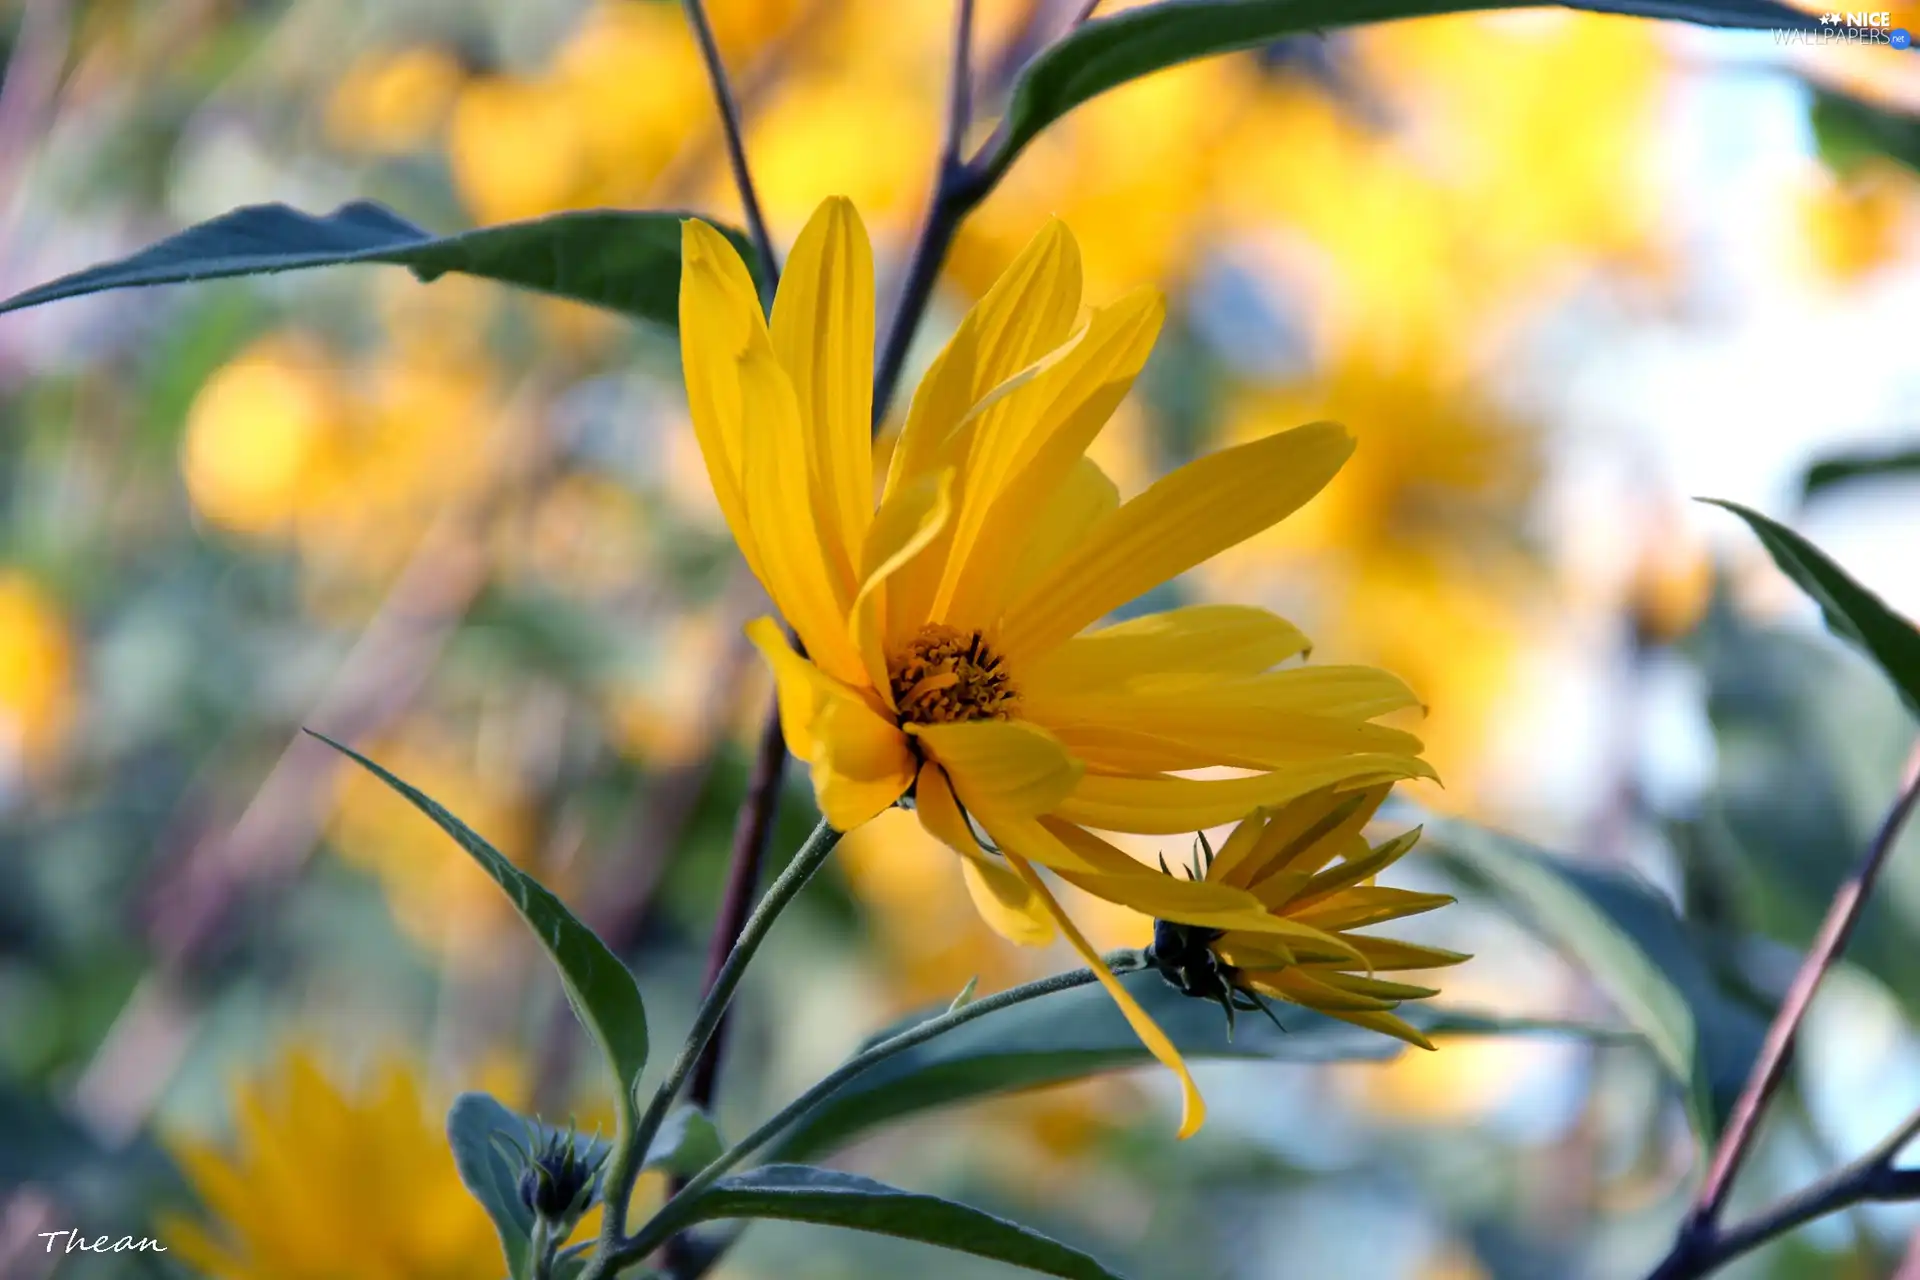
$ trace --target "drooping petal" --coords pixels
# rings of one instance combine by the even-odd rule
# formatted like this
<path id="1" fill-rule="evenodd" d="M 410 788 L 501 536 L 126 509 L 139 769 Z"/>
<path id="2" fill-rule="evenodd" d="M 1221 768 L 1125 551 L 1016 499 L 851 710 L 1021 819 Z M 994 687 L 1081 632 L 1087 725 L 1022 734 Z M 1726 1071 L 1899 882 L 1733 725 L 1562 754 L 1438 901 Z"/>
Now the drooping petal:
<path id="1" fill-rule="evenodd" d="M 898 800 L 913 785 L 918 765 L 898 727 L 855 697 L 844 697 L 825 704 L 816 722 L 817 756 L 811 771 L 821 815 L 836 829 L 844 832 L 865 823 Z"/>
<path id="2" fill-rule="evenodd" d="M 981 720 L 968 722 L 909 725 L 906 731 L 918 737 L 928 754 L 945 768 L 959 802 L 976 815 L 991 811 L 1033 816 L 1053 809 L 1079 782 L 1083 768 L 1043 729 L 1018 721 Z"/>
<path id="3" fill-rule="evenodd" d="M 748 625 L 747 634 L 766 659 L 775 676 L 783 732 L 790 752 L 811 765 L 812 778 L 823 815 L 839 830 L 850 830 L 894 802 L 912 785 L 916 764 L 904 735 L 892 720 L 878 713 L 868 695 L 837 681 L 792 649 L 774 620 L 763 617 Z"/>
<path id="4" fill-rule="evenodd" d="M 1125 603 L 1280 521 L 1319 492 L 1351 454 L 1354 442 L 1341 426 L 1316 423 L 1221 451 L 1187 464 L 1121 507 L 1097 527 L 1079 547 L 1009 605 L 1000 638 L 1003 649 L 1020 660 L 1046 652 Z"/>
<path id="5" fill-rule="evenodd" d="M 748 624 L 744 632 L 766 660 L 774 678 L 783 734 L 789 752 L 802 762 L 814 761 L 817 749 L 814 725 L 823 703 L 832 700 L 831 678 L 793 650 L 774 618 L 762 616 Z"/>
<path id="6" fill-rule="evenodd" d="M 889 580 L 907 569 L 938 537 L 951 517 L 951 470 L 921 476 L 884 500 L 867 531 L 860 562 L 860 585 L 852 606 L 850 623 L 870 681 L 890 709 L 893 704 L 886 663 L 885 592 Z"/>
<path id="7" fill-rule="evenodd" d="M 1205 604 L 1182 607 L 1121 622 L 1071 639 L 1022 668 L 1022 687 L 1038 700 L 1070 698 L 1078 694 L 1106 692 L 1144 678 L 1163 680 L 1180 676 L 1255 676 L 1309 649 L 1307 637 L 1291 623 L 1263 608 L 1228 604 Z"/>
<path id="8" fill-rule="evenodd" d="M 1088 773 L 1071 795 L 1051 811 L 1058 818 L 1096 829 L 1151 834 L 1181 834 L 1221 825 L 1257 806 L 1279 804 L 1330 783 L 1359 787 L 1379 782 L 1431 776 L 1431 769 L 1421 760 L 1393 756 L 1357 755 L 1281 768 L 1250 777 L 1221 779 L 1193 779 L 1173 777 L 1122 777 Z"/>
<path id="9" fill-rule="evenodd" d="M 852 684 L 865 681 L 865 669 L 846 622 L 853 595 L 830 571 L 809 492 L 807 451 L 792 387 L 767 346 L 755 346 L 737 361 L 742 405 L 752 429 L 745 434 L 743 477 L 748 518 L 756 534 L 762 583 L 800 639 L 812 660 L 834 677 Z"/>
<path id="10" fill-rule="evenodd" d="M 1150 1053 L 1176 1074 L 1181 1084 L 1183 1100 L 1182 1120 L 1177 1136 L 1183 1139 L 1198 1131 L 1204 1123 L 1206 1113 L 1205 1104 L 1178 1049 L 1119 981 L 1062 908 L 1034 869 L 1017 855 L 1009 855 L 1008 861 L 1029 885 L 1054 917 L 1062 933 L 1099 980 Z"/>
<path id="11" fill-rule="evenodd" d="M 1022 946 L 1044 946 L 1056 935 L 1052 917 L 1025 881 L 1002 860 L 982 850 L 954 797 L 943 770 L 936 765 L 923 768 L 916 789 L 915 809 L 925 829 L 962 856 L 962 866 L 969 892 L 983 919 L 1004 937 Z"/>
<path id="12" fill-rule="evenodd" d="M 838 196 L 824 201 L 800 234 L 784 271 L 772 313 L 771 335 L 774 352 L 793 387 L 808 448 L 815 512 L 829 569 L 853 589 L 867 527 L 873 515 L 873 469 L 870 420 L 874 358 L 874 284 L 871 248 L 865 228 L 850 201 Z"/>
<path id="13" fill-rule="evenodd" d="M 1044 510 L 1128 392 L 1151 350 L 1165 314 L 1158 292 L 1144 289 L 1108 307 L 1096 309 L 1075 342 L 1039 374 L 999 400 L 975 425 L 962 479 L 963 496 L 945 576 L 933 606 L 933 617 L 964 628 L 988 627 L 997 621 L 1009 581 L 1025 552 L 1034 512 Z"/>
<path id="14" fill-rule="evenodd" d="M 682 363 L 691 419 L 719 507 L 750 568 L 760 577 L 756 539 L 748 522 L 743 479 L 745 426 L 737 366 L 740 358 L 756 341 L 767 342 L 765 323 L 751 277 L 731 243 L 715 229 L 695 218 L 682 223 L 682 267 L 679 306 Z"/>

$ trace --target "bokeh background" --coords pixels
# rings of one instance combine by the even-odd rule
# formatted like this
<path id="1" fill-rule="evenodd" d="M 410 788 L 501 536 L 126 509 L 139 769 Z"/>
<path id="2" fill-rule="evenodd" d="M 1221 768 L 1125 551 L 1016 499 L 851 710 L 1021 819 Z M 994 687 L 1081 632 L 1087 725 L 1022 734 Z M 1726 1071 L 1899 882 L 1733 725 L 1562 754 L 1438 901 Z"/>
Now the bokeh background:
<path id="1" fill-rule="evenodd" d="M 663 1045 L 688 1021 L 767 681 L 738 636 L 756 601 L 718 518 L 686 419 L 672 334 L 470 280 L 361 268 L 85 299 L 0 319 L 0 1274 L 175 1275 L 156 1260 L 46 1259 L 32 1234 L 75 1225 L 141 1235 L 168 1213 L 216 1220 L 260 1243 L 259 1280 L 446 1280 L 492 1274 L 492 1233 L 439 1152 L 441 1108 L 479 1083 L 551 1115 L 605 1113 L 553 979 L 487 880 L 409 808 L 296 736 L 304 723 L 353 739 L 549 881 L 635 962 Z M 1096 453 L 1126 494 L 1203 449 L 1320 416 L 1345 421 L 1361 441 L 1349 470 L 1284 529 L 1177 583 L 1177 595 L 1264 601 L 1303 623 L 1323 660 L 1379 662 L 1408 678 L 1432 707 L 1422 727 L 1445 783 L 1417 799 L 1646 876 L 1683 906 L 1730 988 L 1767 1007 L 1892 788 L 1913 727 L 1874 673 L 1834 644 L 1734 521 L 1688 496 L 1730 496 L 1797 524 L 1897 606 L 1920 610 L 1914 491 L 1893 478 L 1804 492 L 1806 467 L 1835 451 L 1912 447 L 1920 417 L 1920 176 L 1814 128 L 1816 83 L 1892 112 L 1920 112 L 1920 53 L 1787 47 L 1772 39 L 1544 10 L 1339 32 L 1159 74 L 1076 111 L 1033 146 L 959 236 L 914 366 L 1049 213 L 1081 238 L 1093 299 L 1152 281 L 1171 299 L 1166 336 Z M 279 200 L 317 212 L 365 195 L 439 231 L 602 204 L 737 214 L 707 86 L 678 5 L 647 0 L 15 0 L 0 32 L 0 293 L 118 254 L 237 204 Z M 1255 1280 L 1293 1274 L 1441 1280 L 1631 1276 L 1660 1253 L 1689 1184 L 1691 1148 L 1672 1096 L 1644 1051 L 1538 1038 L 1453 1043 L 1383 1065 L 1203 1067 L 1214 1122 L 1176 1147 L 1166 1080 L 1111 1078 L 922 1119 L 848 1152 L 847 1166 L 1001 1209 L 1153 1276 Z M 851 195 L 874 233 L 885 306 L 927 195 L 939 126 L 951 15 L 930 0 L 711 0 L 770 222 L 784 244 L 824 195 Z M 859 832 L 782 926 L 748 984 L 723 1085 L 722 1123 L 762 1115 L 899 1012 L 1071 964 L 1004 946 L 975 919 L 952 862 L 894 814 Z M 1920 846 L 1898 855 L 1848 964 L 1832 975 L 1741 1201 L 1770 1198 L 1873 1142 L 1920 1101 Z M 1582 975 L 1473 896 L 1436 918 L 1436 940 L 1478 954 L 1445 982 L 1454 1007 L 1607 1020 Z M 757 1226 L 721 1271 L 729 1280 L 1014 1273 L 824 1230 Z M 1886 1276 L 1917 1216 L 1880 1208 L 1822 1222 L 1732 1273 L 1757 1277 Z M 1053 0 L 982 0 L 978 97 L 989 123 L 1016 68 L 1078 7 Z M 1145 921 L 1080 900 L 1102 945 L 1143 942 Z M 803 776 L 782 805 L 782 855 L 812 817 Z M 1445 883 L 1412 858 L 1404 883 Z"/>

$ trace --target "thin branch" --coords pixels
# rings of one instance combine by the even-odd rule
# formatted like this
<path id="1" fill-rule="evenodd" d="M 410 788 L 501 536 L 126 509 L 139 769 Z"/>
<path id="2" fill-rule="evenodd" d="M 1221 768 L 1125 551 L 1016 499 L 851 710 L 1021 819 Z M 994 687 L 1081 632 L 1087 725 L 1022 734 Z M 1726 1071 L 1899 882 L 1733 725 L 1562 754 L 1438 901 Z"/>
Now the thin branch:
<path id="1" fill-rule="evenodd" d="M 956 17 L 956 28 L 950 76 L 949 107 L 941 161 L 942 165 L 959 164 L 966 133 L 972 119 L 972 33 L 974 17 L 974 0 L 959 0 Z"/>
<path id="2" fill-rule="evenodd" d="M 779 264 L 763 215 L 746 157 L 739 108 L 702 0 L 683 0 L 683 5 L 707 69 L 722 122 L 731 169 L 761 268 L 761 285 L 769 299 L 778 281 Z"/>
<path id="3" fill-rule="evenodd" d="M 1920 1131 L 1920 1111 L 1866 1154 L 1769 1207 L 1749 1220 L 1723 1231 L 1716 1230 L 1692 1245 L 1686 1254 L 1672 1254 L 1654 1274 L 1654 1280 L 1688 1280 L 1706 1275 L 1734 1259 L 1810 1221 L 1866 1202 L 1899 1202 L 1920 1199 L 1920 1169 L 1895 1168 L 1894 1161 Z"/>
<path id="4" fill-rule="evenodd" d="M 1701 1273 L 1668 1268 L 1711 1250 L 1719 1238 L 1717 1225 L 1733 1182 L 1754 1142 L 1763 1110 L 1783 1078 L 1795 1036 L 1823 975 L 1845 948 L 1879 873 L 1920 796 L 1920 746 L 1918 742 L 1908 758 L 1898 794 L 1855 871 L 1837 890 L 1813 944 L 1794 979 L 1764 1039 L 1761 1050 L 1738 1099 L 1689 1214 L 1681 1228 L 1669 1258 L 1657 1275 L 1683 1276 Z"/>
<path id="5" fill-rule="evenodd" d="M 1764 1105 L 1781 1081 L 1794 1038 L 1823 974 L 1841 954 L 1864 907 L 1874 883 L 1920 795 L 1920 746 L 1916 746 L 1905 765 L 1900 792 L 1856 870 L 1837 890 L 1810 951 L 1799 969 L 1763 1042 L 1759 1057 L 1740 1095 L 1696 1199 L 1695 1218 L 1708 1224 L 1714 1221 L 1723 1208 L 1733 1180 L 1750 1149 Z"/>
<path id="6" fill-rule="evenodd" d="M 961 155 L 971 118 L 971 60 L 973 0 L 962 0 L 958 3 L 948 119 L 928 214 L 910 257 L 908 269 L 878 363 L 873 400 L 873 423 L 876 429 L 886 415 L 905 364 L 906 355 L 931 297 L 936 280 L 961 221 L 991 189 L 990 169 L 975 161 L 964 161 Z"/>
<path id="7" fill-rule="evenodd" d="M 735 944 L 746 928 L 774 824 L 788 756 L 776 701 L 768 710 L 758 741 L 743 807 L 733 833 L 727 884 L 710 942 L 707 973 L 702 992 L 711 992 L 720 980 Z M 724 1017 L 713 1031 L 698 1060 L 689 1090 L 690 1102 L 709 1110 L 716 1096 L 719 1068 L 726 1038 L 726 1021 Z"/>

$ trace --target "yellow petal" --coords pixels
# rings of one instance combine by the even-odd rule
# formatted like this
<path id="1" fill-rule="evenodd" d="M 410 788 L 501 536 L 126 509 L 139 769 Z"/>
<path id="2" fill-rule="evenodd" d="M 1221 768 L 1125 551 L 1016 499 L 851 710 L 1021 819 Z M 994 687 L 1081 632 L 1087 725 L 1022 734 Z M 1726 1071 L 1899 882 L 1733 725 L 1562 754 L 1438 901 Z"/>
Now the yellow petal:
<path id="1" fill-rule="evenodd" d="M 889 496 L 920 475 L 961 466 L 968 452 L 970 427 L 981 402 L 1026 371 L 1067 340 L 1079 306 L 1081 272 L 1078 248 L 1065 226 L 1054 219 L 1032 240 L 964 320 L 933 362 L 914 395 L 904 427 L 893 451 L 885 491 Z M 923 590 L 904 589 L 890 593 L 889 616 L 895 630 L 927 621 L 949 554 L 945 535 L 932 548 L 933 569 Z"/>
<path id="2" fill-rule="evenodd" d="M 953 795 L 943 771 L 936 765 L 923 768 L 916 790 L 915 808 L 925 830 L 962 855 L 963 874 L 970 894 L 983 919 L 1001 935 L 1020 945 L 1043 946 L 1052 941 L 1055 931 L 1052 918 L 1025 882 L 1001 860 L 981 849 Z"/>
<path id="3" fill-rule="evenodd" d="M 1295 713 L 1369 719 L 1405 709 L 1422 707 L 1420 700 L 1401 678 L 1379 668 L 1354 665 L 1313 665 L 1266 673 L 1257 680 L 1262 705 Z"/>
<path id="4" fill-rule="evenodd" d="M 1317 423 L 1220 451 L 1185 465 L 1118 509 L 1074 551 L 1008 606 L 1001 642 L 1006 652 L 1026 656 L 1042 654 L 1125 603 L 1280 521 L 1319 492 L 1351 454 L 1354 441 L 1337 424 Z"/>
<path id="5" fill-rule="evenodd" d="M 1468 954 L 1394 940 L 1361 935 L 1352 939 L 1366 959 L 1368 968 L 1378 971 L 1405 970 L 1445 967 L 1462 963 L 1471 958 Z"/>
<path id="6" fill-rule="evenodd" d="M 682 223 L 682 265 L 679 304 L 681 351 L 691 419 L 719 507 L 750 568 L 760 577 L 756 543 L 747 519 L 743 482 L 744 425 L 737 362 L 758 337 L 764 341 L 765 325 L 751 277 L 731 243 L 714 228 L 693 218 Z"/>
<path id="7" fill-rule="evenodd" d="M 1183 1139 L 1198 1131 L 1205 1121 L 1205 1104 L 1177 1048 L 1113 974 L 1064 911 L 1032 867 L 1015 854 L 1007 860 L 1029 885 L 1053 916 L 1070 944 L 1092 970 L 1150 1053 L 1176 1074 L 1181 1084 L 1183 1099 L 1182 1121 L 1177 1136 Z"/>
<path id="8" fill-rule="evenodd" d="M 1022 673 L 1023 688 L 1040 700 L 1107 691 L 1139 679 L 1186 675 L 1253 676 L 1308 650 L 1308 638 L 1290 622 L 1264 609 L 1245 605 L 1208 604 L 1188 606 L 1132 619 L 1076 637 L 1033 661 Z"/>
<path id="9" fill-rule="evenodd" d="M 860 568 L 861 583 L 852 606 L 850 622 L 870 680 L 888 707 L 894 707 L 887 670 L 884 589 L 889 579 L 903 570 L 935 540 L 950 519 L 952 471 L 945 471 L 917 478 L 883 502 L 866 533 Z"/>
<path id="10" fill-rule="evenodd" d="M 1362 887 L 1349 890 L 1313 908 L 1303 910 L 1295 919 L 1325 930 L 1349 930 L 1434 910 L 1456 901 L 1451 895 L 1427 893 L 1384 887 Z"/>
<path id="11" fill-rule="evenodd" d="M 1288 899 L 1289 905 L 1297 909 L 1308 908 L 1372 877 L 1404 855 L 1419 839 L 1422 830 L 1417 827 L 1369 850 L 1363 841 L 1358 841 L 1357 855 L 1317 873 Z"/>
<path id="12" fill-rule="evenodd" d="M 1027 548 L 1035 512 L 1046 508 L 1128 392 L 1151 350 L 1164 316 L 1164 305 L 1156 290 L 1141 290 L 1108 307 L 1095 309 L 1078 338 L 1039 374 L 997 402 L 975 428 L 962 479 L 963 498 L 942 591 L 934 603 L 934 617 L 961 627 L 985 627 L 997 622 L 1007 585 Z"/>
<path id="13" fill-rule="evenodd" d="M 1290 1001 L 1324 1012 L 1378 1012 L 1390 1010 L 1398 1003 L 1331 986 L 1308 974 L 1297 965 L 1259 977 L 1259 985 L 1277 991 Z"/>
<path id="14" fill-rule="evenodd" d="M 1052 812 L 1062 820 L 1097 829 L 1148 834 L 1182 834 L 1220 825 L 1257 806 L 1278 804 L 1332 782 L 1353 786 L 1431 775 L 1431 770 L 1421 760 L 1390 756 L 1358 755 L 1281 768 L 1251 777 L 1203 780 L 1172 777 L 1124 777 L 1090 774 Z"/>
<path id="15" fill-rule="evenodd" d="M 1065 225 L 1054 218 L 1035 236 L 964 319 L 917 388 L 890 465 L 887 492 L 931 468 L 947 446 L 947 437 L 986 394 L 1066 341 L 1080 304 L 1081 272 L 1078 246 Z"/>
<path id="16" fill-rule="evenodd" d="M 1119 492 L 1113 481 L 1090 458 L 1081 457 L 1027 530 L 1026 545 L 1004 587 L 1009 598 L 1016 595 L 1070 551 L 1096 523 L 1119 507 Z"/>
<path id="17" fill-rule="evenodd" d="M 1206 870 L 1206 879 L 1220 883 L 1246 885 L 1252 878 L 1241 874 L 1241 868 L 1256 846 L 1267 827 L 1272 811 L 1265 808 L 1257 808 L 1240 821 L 1215 853 Z"/>
<path id="18" fill-rule="evenodd" d="M 823 547 L 828 535 L 817 524 L 809 495 L 807 452 L 792 387 L 768 348 L 757 346 L 743 354 L 737 364 L 743 409 L 752 428 L 744 437 L 744 485 L 748 516 L 755 533 L 762 582 L 815 663 L 842 681 L 859 684 L 867 676 L 846 621 L 853 593 L 830 572 Z"/>
<path id="19" fill-rule="evenodd" d="M 865 228 L 850 201 L 837 197 L 824 201 L 798 237 L 781 279 L 771 319 L 772 347 L 794 390 L 809 451 L 815 506 L 830 569 L 851 583 L 873 511 L 873 468 L 871 442 L 871 400 L 874 363 L 874 284 L 871 248 Z"/>
<path id="20" fill-rule="evenodd" d="M 1312 1007 L 1327 1016 L 1387 1035 L 1431 1052 L 1435 1047 L 1425 1036 L 1403 1020 L 1389 1012 L 1374 1010 L 1358 1010 Z M 1257 981 L 1252 984 L 1255 990 L 1277 998 L 1303 1004 L 1284 990 L 1277 989 L 1262 981 Z"/>
<path id="21" fill-rule="evenodd" d="M 1259 770 L 1359 753 L 1418 755 L 1422 740 L 1399 729 L 1322 717 L 1304 717 L 1262 712 L 1255 708 L 1161 708 L 1142 702 L 1136 720 L 1127 721 L 1125 699 L 1111 699 L 1096 712 L 1106 720 L 1068 720 L 1054 708 L 1028 707 L 1030 718 L 1053 733 L 1071 753 L 1096 770 L 1135 773 L 1180 772 L 1218 766 Z"/>
<path id="22" fill-rule="evenodd" d="M 989 810 L 1033 816 L 1050 810 L 1072 791 L 1084 768 L 1064 751 L 1060 744 L 1042 729 L 1017 721 L 980 720 L 968 722 L 911 725 L 908 729 L 946 770 L 960 803 L 977 815 Z"/>
<path id="23" fill-rule="evenodd" d="M 1382 786 L 1359 791 L 1330 788 L 1295 800 L 1273 816 L 1238 876 L 1230 882 L 1248 885 L 1279 872 L 1315 873 L 1342 853 L 1372 819 L 1391 788 Z"/>
<path id="24" fill-rule="evenodd" d="M 1429 998 L 1439 994 L 1438 989 L 1380 979 L 1356 974 L 1322 970 L 1311 975 L 1329 987 L 1368 997 L 1399 1002 Z"/>
<path id="25" fill-rule="evenodd" d="M 914 783 L 917 763 L 896 723 L 878 715 L 857 697 L 844 697 L 827 703 L 815 723 L 819 750 L 811 772 L 821 813 L 836 830 L 845 831 L 858 827 L 897 801 Z"/>
<path id="26" fill-rule="evenodd" d="M 832 680 L 805 658 L 794 651 L 774 619 L 763 616 L 749 623 L 745 629 L 747 636 L 764 657 L 774 677 L 783 733 L 788 751 L 804 762 L 813 762 L 817 749 L 814 724 L 823 703 L 833 698 L 833 691 L 825 686 Z"/>

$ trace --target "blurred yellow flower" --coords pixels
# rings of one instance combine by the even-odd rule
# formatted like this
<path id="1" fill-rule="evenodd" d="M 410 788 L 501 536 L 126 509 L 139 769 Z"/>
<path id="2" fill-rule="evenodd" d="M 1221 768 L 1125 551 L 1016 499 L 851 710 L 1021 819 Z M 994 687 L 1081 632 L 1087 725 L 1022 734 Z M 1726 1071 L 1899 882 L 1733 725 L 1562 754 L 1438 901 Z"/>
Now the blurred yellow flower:
<path id="1" fill-rule="evenodd" d="M 334 1084 L 312 1057 L 293 1051 L 265 1079 L 239 1084 L 234 1091 L 237 1131 L 233 1148 L 177 1136 L 167 1145 L 212 1221 L 173 1218 L 162 1223 L 163 1239 L 182 1260 L 216 1280 L 465 1280 L 497 1274 L 504 1268 L 498 1238 L 486 1214 L 459 1181 L 439 1115 L 428 1113 L 416 1069 L 404 1060 L 389 1060 L 371 1082 L 350 1093 Z"/>
<path id="2" fill-rule="evenodd" d="M 485 224 L 522 219 L 577 206 L 582 201 L 588 146 L 581 115 L 564 96 L 549 86 L 503 75 L 471 79 L 461 90 L 452 112 L 449 131 L 449 154 L 456 188 L 478 222 Z"/>
<path id="3" fill-rule="evenodd" d="M 335 355 L 313 337 L 291 331 L 267 336 L 246 349 L 207 379 L 190 408 L 181 450 L 181 468 L 188 494 L 199 514 L 224 528 L 259 537 L 296 537 L 312 567 L 357 579 L 382 575 L 403 562 L 428 524 L 450 501 L 470 494 L 491 473 L 495 410 L 490 375 L 479 348 L 447 338 L 396 340 L 362 363 Z M 400 307 L 398 318 L 424 314 Z"/>
<path id="4" fill-rule="evenodd" d="M 1840 176 L 1822 169 L 1802 191 L 1799 206 L 1800 242 L 1815 272 L 1839 284 L 1853 284 L 1898 259 L 1913 238 L 1911 229 L 1920 218 L 1920 198 L 1913 175 L 1891 163 L 1866 163 Z"/>
<path id="5" fill-rule="evenodd" d="M 1438 994 L 1435 989 L 1382 979 L 1377 973 L 1454 966 L 1469 956 L 1354 931 L 1433 910 L 1454 901 L 1450 896 L 1379 886 L 1375 879 L 1417 843 L 1419 828 L 1375 845 L 1361 834 L 1391 788 L 1378 785 L 1361 791 L 1330 786 L 1274 810 L 1258 809 L 1239 823 L 1216 852 L 1197 847 L 1189 885 L 1229 885 L 1251 894 L 1270 919 L 1264 928 L 1197 929 L 1165 918 L 1156 923 L 1152 954 L 1155 966 L 1187 994 L 1220 1002 L 1231 1025 L 1235 1010 L 1264 1009 L 1260 996 L 1297 1004 L 1430 1050 L 1433 1044 L 1393 1012 L 1401 1003 Z"/>
<path id="6" fill-rule="evenodd" d="M 33 579 L 19 570 L 0 567 L 0 796 L 61 745 L 72 719 L 75 701 L 73 644 L 64 612 L 50 594 Z"/>
<path id="7" fill-rule="evenodd" d="M 399 154 L 420 148 L 436 136 L 466 74 L 452 51 L 430 45 L 396 50 L 378 50 L 362 56 L 352 64 L 326 104 L 326 127 L 329 138 L 337 145 L 350 150 L 383 155 Z"/>
<path id="8" fill-rule="evenodd" d="M 1261 609 L 1196 606 L 1076 636 L 1118 607 L 1282 519 L 1323 488 L 1352 450 L 1345 432 L 1326 422 L 1286 431 L 1197 460 L 1122 505 L 1113 483 L 1083 455 L 1144 364 L 1164 313 L 1159 295 L 1143 289 L 1074 323 L 1080 308 L 1079 248 L 1057 221 L 1042 232 L 963 322 L 915 394 L 876 512 L 870 434 L 874 275 L 865 230 L 848 201 L 825 202 L 796 243 L 767 327 L 748 271 L 726 238 L 697 220 L 684 224 L 681 343 L 691 412 L 718 500 L 746 560 L 797 633 L 807 656 L 794 652 L 770 617 L 748 627 L 775 674 L 788 748 L 809 764 L 827 821 L 850 830 L 909 794 L 926 829 L 957 851 L 982 914 L 1015 941 L 1044 942 L 1057 926 L 1095 969 L 1151 1048 L 1186 1079 L 1177 1053 L 1102 964 L 1029 863 L 1037 861 L 1098 896 L 1198 924 L 1259 918 L 1252 897 L 1208 884 L 1179 889 L 1103 842 L 1080 843 L 1078 825 L 1151 833 L 1191 830 L 1327 785 L 1428 775 L 1414 736 L 1368 722 L 1416 701 L 1395 677 L 1366 668 L 1271 669 L 1307 647 L 1293 625 Z M 1198 779 L 1179 774 L 1224 765 L 1247 776 Z M 1188 1079 L 1187 1133 L 1204 1113 Z"/>
<path id="9" fill-rule="evenodd" d="M 1538 576 L 1522 549 L 1521 534 L 1540 470 L 1538 431 L 1486 400 L 1458 356 L 1430 349 L 1395 360 L 1357 349 L 1344 353 L 1321 378 L 1285 387 L 1245 388 L 1229 399 L 1222 427 L 1226 441 L 1254 440 L 1283 422 L 1326 416 L 1350 425 L 1361 445 L 1339 483 L 1287 523 L 1225 553 L 1203 570 L 1211 591 L 1245 597 L 1298 592 L 1309 568 L 1329 579 L 1314 630 L 1342 653 L 1399 671 L 1435 708 L 1422 727 L 1430 759 L 1448 781 L 1450 802 L 1469 800 L 1486 728 L 1512 685 L 1526 627 L 1517 605 Z M 1452 637 L 1444 646 L 1428 643 L 1438 633 Z M 1404 625 L 1409 616 L 1425 620 L 1418 630 Z"/>
<path id="10" fill-rule="evenodd" d="M 213 523 L 248 534 L 275 534 L 288 528 L 300 502 L 346 413 L 324 350 L 298 334 L 282 333 L 259 340 L 213 374 L 201 388 L 189 411 L 182 447 L 181 464 L 187 491 L 196 509 Z"/>

